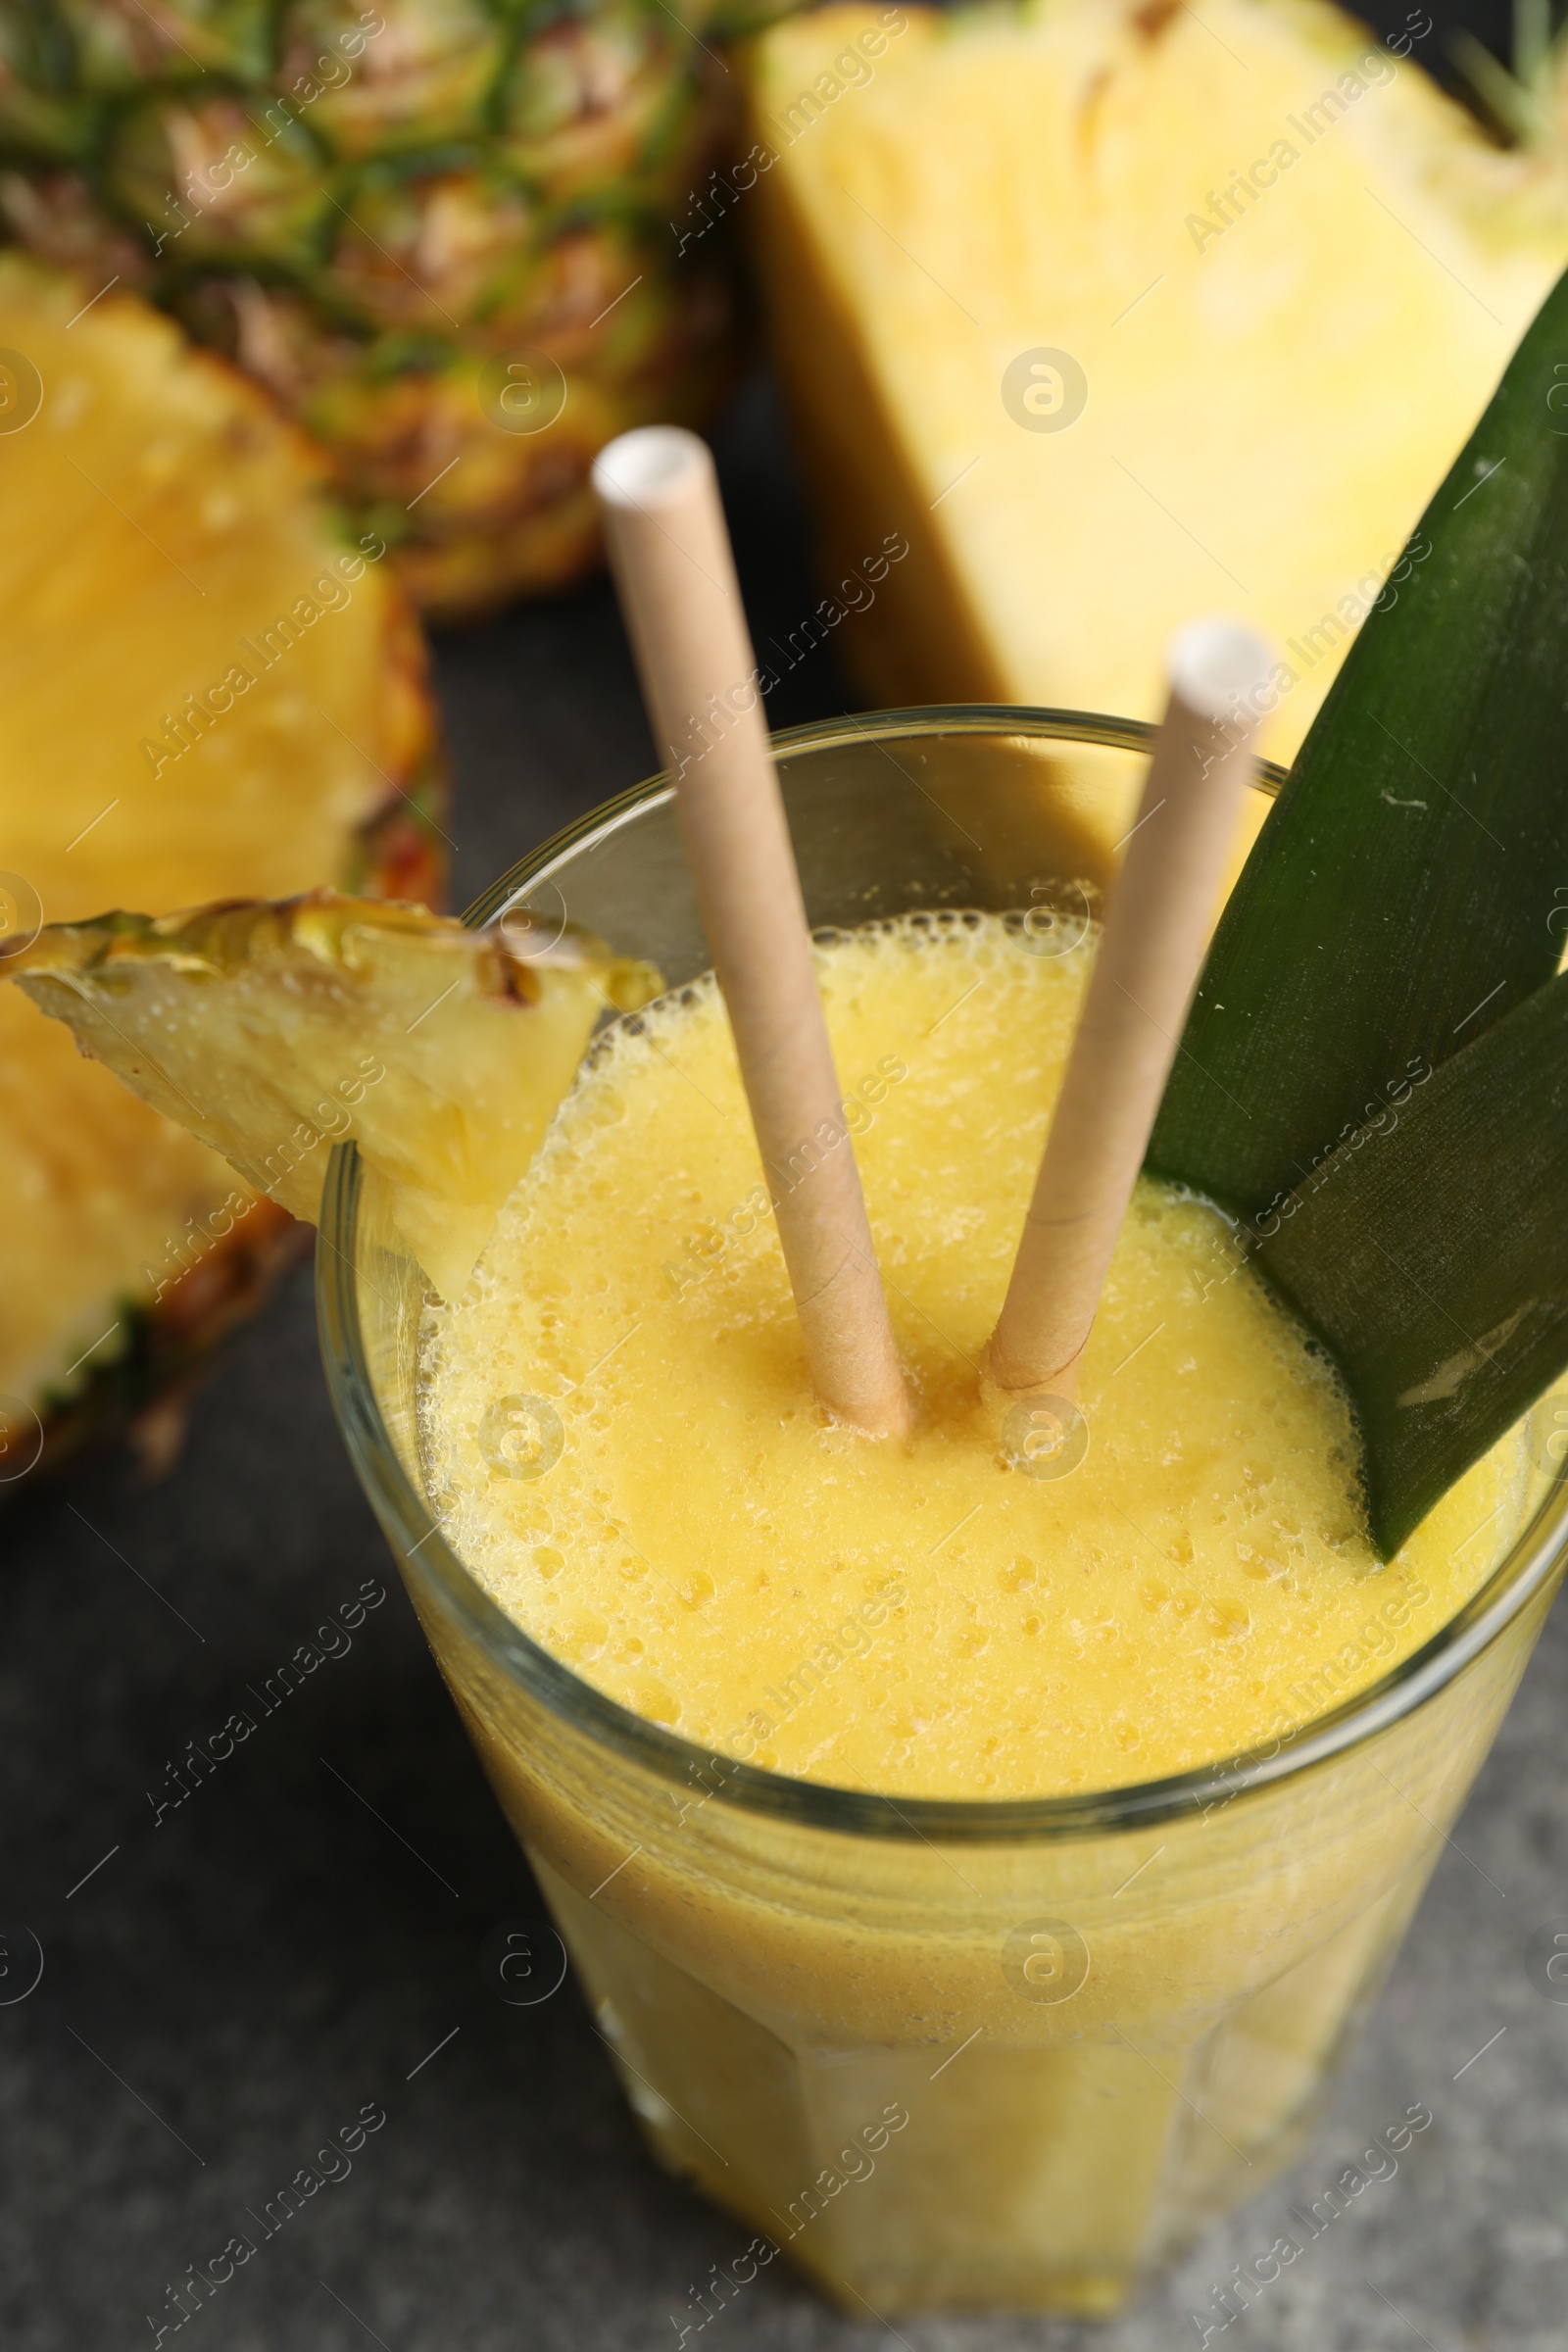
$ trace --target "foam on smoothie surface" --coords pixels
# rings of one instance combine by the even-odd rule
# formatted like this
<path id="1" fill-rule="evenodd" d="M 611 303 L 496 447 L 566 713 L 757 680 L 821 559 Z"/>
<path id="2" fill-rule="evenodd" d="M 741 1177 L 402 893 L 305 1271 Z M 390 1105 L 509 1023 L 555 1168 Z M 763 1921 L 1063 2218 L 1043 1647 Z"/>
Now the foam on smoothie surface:
<path id="1" fill-rule="evenodd" d="M 615 1699 L 712 1750 L 840 1786 L 948 1797 L 1050 1794 L 1121 1786 L 1228 1756 L 1367 1685 L 1433 1634 L 1482 1582 L 1524 1507 L 1525 1448 L 1510 1437 L 1456 1486 L 1394 1562 L 1380 1567 L 1362 1526 L 1352 1416 L 1334 1373 L 1231 1251 L 1214 1211 L 1142 1181 L 1122 1232 L 1078 1386 L 1091 1443 L 1071 1475 L 1042 1479 L 1007 1465 L 974 1406 L 977 1368 L 1002 1298 L 1095 945 L 1052 955 L 1010 917 L 911 916 L 840 935 L 821 947 L 818 971 L 897 1334 L 919 1396 L 919 1426 L 907 1448 L 834 1428 L 813 1397 L 717 991 L 704 981 L 612 1031 L 578 1080 L 463 1303 L 428 1315 L 420 1403 L 429 1491 L 458 1552 L 526 1633 Z"/>

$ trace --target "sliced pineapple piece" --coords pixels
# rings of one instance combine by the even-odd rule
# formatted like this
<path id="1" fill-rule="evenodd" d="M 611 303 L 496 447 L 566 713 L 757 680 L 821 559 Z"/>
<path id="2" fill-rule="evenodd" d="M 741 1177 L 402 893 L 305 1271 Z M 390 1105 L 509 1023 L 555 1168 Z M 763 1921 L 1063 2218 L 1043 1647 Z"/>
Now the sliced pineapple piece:
<path id="1" fill-rule="evenodd" d="M 550 941 L 517 916 L 478 933 L 418 908 L 319 891 L 282 902 L 234 902 L 159 918 L 118 912 L 87 923 L 51 925 L 1 968 L 151 1106 L 222 1153 L 250 1185 L 298 1216 L 316 1221 L 331 1144 L 351 1138 L 393 1189 L 393 1213 L 412 1250 L 443 1297 L 461 1295 L 498 1212 L 530 1160 L 606 1006 L 630 1010 L 658 992 L 650 967 L 615 957 L 590 935 L 571 928 Z"/>
<path id="2" fill-rule="evenodd" d="M 248 892 L 277 897 L 325 881 L 368 892 L 427 899 L 440 885 L 440 769 L 417 626 L 372 533 L 355 540 L 323 492 L 324 463 L 235 369 L 191 349 L 172 324 L 101 275 L 75 276 L 0 255 L 0 704 L 6 718 L 0 770 L 0 958 L 36 929 L 124 904 L 159 911 Z M 55 1436 L 70 1424 L 122 1410 L 140 1383 L 164 1377 L 167 1354 L 147 1319 L 180 1322 L 182 1354 L 200 1351 L 223 1317 L 194 1317 L 192 1300 L 220 1292 L 224 1263 L 245 1290 L 244 1258 L 262 1225 L 224 1163 L 118 1086 L 12 991 L 0 989 L 0 1395 L 22 1398 Z"/>
<path id="3" fill-rule="evenodd" d="M 1320 0 L 1027 0 L 944 14 L 916 7 L 832 7 L 780 24 L 756 46 L 751 73 L 756 139 L 775 156 L 738 215 L 755 237 L 774 343 L 813 485 L 841 625 L 834 642 L 876 701 L 1006 700 L 1157 716 L 1165 642 L 1195 611 L 1233 607 L 1269 631 L 1283 648 L 1271 754 L 1284 759 L 1299 742 L 1351 637 L 1568 254 L 1565 150 L 1503 153 L 1422 73 L 1410 31 L 1392 46 Z"/>
<path id="4" fill-rule="evenodd" d="M 429 790 L 432 733 L 422 649 L 373 532 L 353 539 L 325 498 L 325 465 L 236 371 L 191 349 L 176 328 L 143 304 L 10 255 L 0 256 L 0 338 L 35 371 L 39 407 L 29 423 L 0 433 L 0 706 L 5 711 L 7 758 L 0 769 L 0 866 L 23 876 L 55 921 L 93 911 L 114 900 L 162 910 L 243 890 L 273 896 L 342 876 L 354 833 L 386 805 Z"/>

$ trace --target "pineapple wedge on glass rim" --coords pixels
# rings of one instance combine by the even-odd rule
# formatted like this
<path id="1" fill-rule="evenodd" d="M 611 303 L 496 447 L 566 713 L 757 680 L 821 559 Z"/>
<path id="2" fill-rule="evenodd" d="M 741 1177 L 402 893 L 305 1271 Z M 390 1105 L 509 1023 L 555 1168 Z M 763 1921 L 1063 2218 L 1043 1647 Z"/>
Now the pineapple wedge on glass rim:
<path id="1" fill-rule="evenodd" d="M 288 901 L 227 903 L 159 918 L 123 913 L 47 929 L 0 968 L 143 1101 L 227 1157 L 246 1184 L 297 1216 L 316 1223 L 331 1146 L 350 1139 L 391 1189 L 391 1212 L 416 1257 L 445 1299 L 461 1297 L 501 1208 L 532 1158 L 558 1103 L 565 1097 L 602 1013 L 636 1009 L 660 992 L 658 975 L 568 923 L 552 936 L 520 912 L 477 932 L 417 907 L 318 891 Z"/>

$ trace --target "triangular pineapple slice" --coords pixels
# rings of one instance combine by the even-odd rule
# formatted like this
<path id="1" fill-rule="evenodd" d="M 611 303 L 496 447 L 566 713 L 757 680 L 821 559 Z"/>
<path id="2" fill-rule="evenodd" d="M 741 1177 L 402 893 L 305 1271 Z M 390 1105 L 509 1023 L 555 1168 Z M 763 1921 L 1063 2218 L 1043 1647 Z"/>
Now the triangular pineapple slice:
<path id="1" fill-rule="evenodd" d="M 51 925 L 3 967 L 43 1010 L 70 1024 L 82 1051 L 103 1062 L 144 1100 L 226 1156 L 246 1180 L 294 1214 L 316 1222 L 331 1144 L 351 1138 L 394 1189 L 393 1215 L 419 1263 L 445 1298 L 461 1295 L 501 1206 L 525 1169 L 576 1070 L 602 1009 L 632 1009 L 658 991 L 650 967 L 616 958 L 592 936 L 570 928 L 549 941 L 519 914 L 478 933 L 416 907 L 318 892 L 279 902 L 232 902 L 157 918 L 118 912 L 84 923 Z"/>
<path id="2" fill-rule="evenodd" d="M 827 633 L 873 702 L 1012 701 L 1156 717 L 1168 636 L 1195 611 L 1235 606 L 1282 647 L 1270 752 L 1287 759 L 1517 339 L 1568 258 L 1568 192 L 1560 132 L 1537 154 L 1503 153 L 1427 78 L 1432 17 L 1412 11 L 1387 43 L 1321 0 L 1045 0 L 938 10 L 871 1 L 785 18 L 760 43 L 750 70 L 756 145 L 725 195 L 753 243 L 777 360 L 815 501 L 829 598 L 782 650 L 786 666 Z"/>

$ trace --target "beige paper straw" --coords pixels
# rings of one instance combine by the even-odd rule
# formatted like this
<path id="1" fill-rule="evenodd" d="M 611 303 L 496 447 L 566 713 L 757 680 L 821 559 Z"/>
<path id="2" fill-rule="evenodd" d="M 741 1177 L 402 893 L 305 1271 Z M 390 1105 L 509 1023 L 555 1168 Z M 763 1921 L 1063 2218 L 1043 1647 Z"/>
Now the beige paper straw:
<path id="1" fill-rule="evenodd" d="M 988 1350 L 986 1390 L 1000 1398 L 1048 1396 L 1070 1400 L 1116 1238 L 1138 1174 L 1202 962 L 1237 819 L 1273 658 L 1264 640 L 1239 622 L 1217 617 L 1192 623 L 1171 645 L 1169 699 L 1124 862 L 1112 895 L 1081 1020 L 1054 1115 L 1006 1298 Z"/>
<path id="2" fill-rule="evenodd" d="M 749 637 L 710 455 L 701 439 L 677 427 L 650 427 L 624 434 L 600 454 L 593 474 L 614 575 L 659 753 L 675 778 L 677 812 L 705 931 L 727 1008 L 816 1393 L 834 1413 L 875 1435 L 899 1433 L 907 1425 L 907 1404 L 818 992 L 806 915 L 761 708 L 759 671 Z"/>

